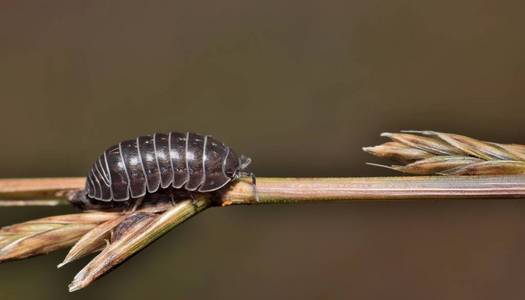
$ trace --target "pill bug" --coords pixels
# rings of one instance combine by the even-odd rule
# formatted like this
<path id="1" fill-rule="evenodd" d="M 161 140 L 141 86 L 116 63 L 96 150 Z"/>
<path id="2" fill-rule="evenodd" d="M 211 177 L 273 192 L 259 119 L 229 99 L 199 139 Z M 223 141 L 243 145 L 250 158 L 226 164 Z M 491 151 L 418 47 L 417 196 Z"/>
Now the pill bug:
<path id="1" fill-rule="evenodd" d="M 191 133 L 169 132 L 171 133 L 156 133 L 152 135 L 140 136 L 135 139 L 126 140 L 110 147 L 100 155 L 92 166 L 87 176 L 85 189 L 72 198 L 72 203 L 84 209 L 116 208 L 132 202 L 151 199 L 167 193 L 173 199 L 173 195 L 193 196 L 194 193 L 211 193 L 219 190 L 235 179 L 245 175 L 250 175 L 255 182 L 253 174 L 244 171 L 252 160 L 244 155 L 238 156 L 234 150 L 210 136 Z"/>

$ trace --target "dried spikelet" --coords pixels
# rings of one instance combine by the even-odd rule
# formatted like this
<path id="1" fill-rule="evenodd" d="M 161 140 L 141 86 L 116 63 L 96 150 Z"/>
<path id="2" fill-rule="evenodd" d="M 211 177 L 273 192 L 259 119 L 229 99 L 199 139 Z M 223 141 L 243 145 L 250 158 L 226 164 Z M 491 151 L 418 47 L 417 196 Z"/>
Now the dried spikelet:
<path id="1" fill-rule="evenodd" d="M 433 154 L 426 151 L 411 147 L 406 145 L 399 142 L 388 142 L 381 145 L 373 147 L 364 147 L 365 151 L 369 151 L 373 149 L 376 155 L 382 158 L 391 159 L 402 162 L 411 162 L 422 159 L 428 158 L 433 156 Z"/>
<path id="2" fill-rule="evenodd" d="M 70 250 L 63 262 L 56 267 L 60 268 L 70 262 L 71 262 L 91 253 L 101 250 L 106 243 L 106 241 L 110 239 L 111 231 L 123 221 L 127 217 L 126 215 L 122 215 L 102 223 L 95 227 L 84 235 L 82 237 Z"/>
<path id="3" fill-rule="evenodd" d="M 99 224 L 115 217 L 116 213 L 94 212 L 48 217 L 4 227 L 0 229 L 0 262 L 21 259 L 37 255 L 48 253 L 71 245 L 78 241 L 84 234 L 95 227 Z"/>
<path id="4" fill-rule="evenodd" d="M 130 214 L 124 212 L 123 214 L 117 215 L 113 218 L 101 223 L 82 236 L 82 237 L 70 250 L 64 261 L 57 266 L 59 268 L 86 255 L 102 250 L 103 246 L 107 244 L 110 239 L 114 239 L 115 230 L 122 231 L 123 224 L 130 220 Z M 136 213 L 150 214 L 161 213 L 173 207 L 172 203 L 157 203 L 154 205 L 144 204 Z"/>
<path id="5" fill-rule="evenodd" d="M 378 146 L 362 148 L 365 151 L 376 156 L 400 162 L 405 165 L 391 165 L 391 166 L 371 164 L 410 174 L 429 175 L 437 174 L 442 175 L 500 175 L 525 174 L 525 145 L 501 144 L 483 141 L 460 135 L 428 131 L 405 131 L 401 133 L 383 133 L 382 136 L 389 138 L 393 141 Z"/>
<path id="6" fill-rule="evenodd" d="M 158 238 L 175 226 L 206 208 L 210 205 L 210 201 L 204 197 L 193 201 L 191 200 L 182 201 L 176 204 L 171 208 L 160 214 L 156 214 L 144 212 L 136 212 L 129 215 L 116 227 L 110 244 L 81 270 L 74 278 L 69 287 L 69 291 L 75 291 L 88 285 Z"/>
<path id="7" fill-rule="evenodd" d="M 199 199 L 181 201 L 175 204 L 170 202 L 146 203 L 131 211 L 110 212 L 89 211 L 82 213 L 47 217 L 0 228 L 0 262 L 21 259 L 46 253 L 74 245 L 59 267 L 86 255 L 101 251 L 75 278 L 70 287 L 71 292 L 88 285 L 99 277 L 108 272 L 132 255 L 146 246 L 175 226 L 195 214 L 208 207 L 211 203 L 209 199 L 204 197 Z M 24 182 L 28 180 L 4 180 L 7 184 L 3 186 L 0 192 L 0 198 L 15 199 L 15 205 L 30 203 L 26 190 L 36 190 L 34 196 L 40 193 L 47 194 L 58 197 L 60 189 L 54 188 L 46 188 L 43 184 L 51 180 L 35 180 L 38 188 Z M 67 185 L 66 192 L 71 191 L 71 186 Z M 10 205 L 13 201 L 1 199 Z M 42 186 L 37 184 L 42 181 Z"/>

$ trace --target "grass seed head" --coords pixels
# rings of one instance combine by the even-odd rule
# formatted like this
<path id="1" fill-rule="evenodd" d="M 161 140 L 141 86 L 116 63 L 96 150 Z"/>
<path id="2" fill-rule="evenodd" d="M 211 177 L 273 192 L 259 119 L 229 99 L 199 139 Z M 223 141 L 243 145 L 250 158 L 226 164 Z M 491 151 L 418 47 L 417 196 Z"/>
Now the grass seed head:
<path id="1" fill-rule="evenodd" d="M 401 133 L 385 133 L 381 135 L 392 140 L 381 145 L 363 148 L 363 150 L 375 156 L 395 161 L 402 164 L 385 165 L 371 164 L 410 174 L 425 175 L 508 175 L 525 174 L 525 145 L 501 144 L 483 141 L 461 135 L 429 131 L 405 131 Z"/>

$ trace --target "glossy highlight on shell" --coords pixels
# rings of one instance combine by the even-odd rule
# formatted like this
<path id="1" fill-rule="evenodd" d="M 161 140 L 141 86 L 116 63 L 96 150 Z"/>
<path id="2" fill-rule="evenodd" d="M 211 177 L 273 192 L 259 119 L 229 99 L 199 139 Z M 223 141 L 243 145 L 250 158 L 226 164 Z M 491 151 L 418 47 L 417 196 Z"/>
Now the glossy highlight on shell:
<path id="1" fill-rule="evenodd" d="M 85 191 L 88 201 L 96 200 L 106 202 L 122 202 L 142 198 L 148 194 L 152 194 L 165 189 L 176 189 L 186 192 L 195 192 L 204 193 L 216 191 L 241 175 L 241 171 L 250 163 L 250 158 L 239 156 L 228 146 L 210 136 L 191 133 L 171 132 L 167 134 L 159 133 L 124 141 L 110 147 L 100 155 L 93 165 L 87 177 Z"/>

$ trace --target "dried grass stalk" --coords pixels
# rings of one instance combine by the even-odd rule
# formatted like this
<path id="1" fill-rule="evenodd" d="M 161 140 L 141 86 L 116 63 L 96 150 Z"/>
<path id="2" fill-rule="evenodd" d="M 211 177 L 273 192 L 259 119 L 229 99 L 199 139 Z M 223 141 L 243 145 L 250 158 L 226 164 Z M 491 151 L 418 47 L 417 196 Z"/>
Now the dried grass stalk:
<path id="1" fill-rule="evenodd" d="M 508 175 L 525 174 L 525 145 L 509 144 L 502 144 L 483 141 L 460 135 L 430 131 L 404 131 L 400 133 L 383 133 L 381 136 L 391 139 L 391 141 L 378 146 L 362 148 L 363 150 L 373 155 L 402 163 L 404 165 L 389 165 L 371 164 L 410 174 L 427 175 Z"/>
<path id="2" fill-rule="evenodd" d="M 15 179 L 0 179 L 0 206 L 52 206 L 68 204 L 68 198 L 71 193 L 83 187 L 85 182 L 85 178 L 19 178 Z"/>

